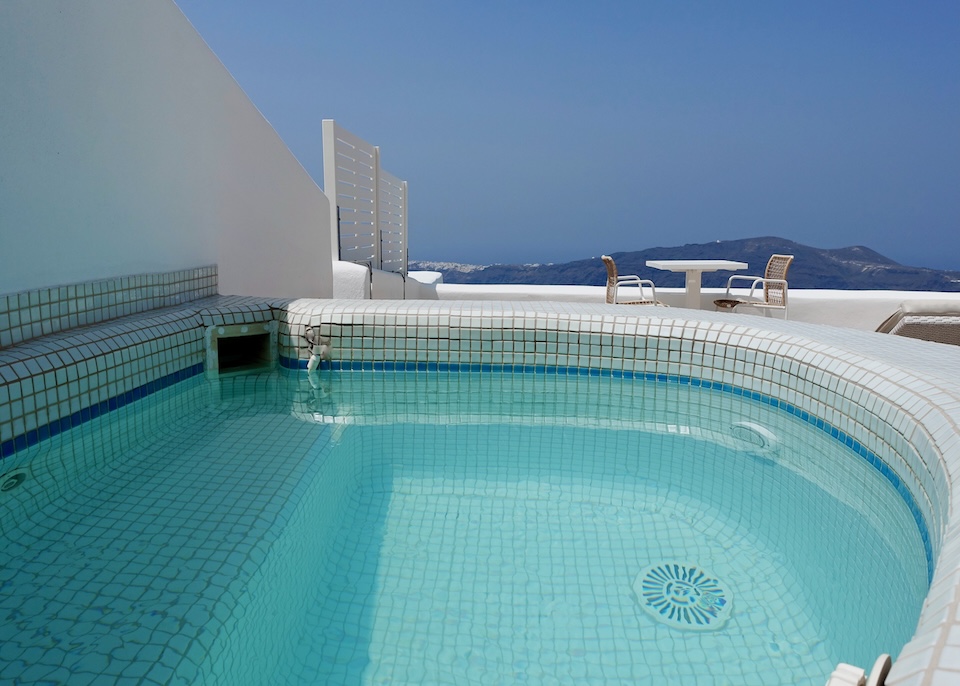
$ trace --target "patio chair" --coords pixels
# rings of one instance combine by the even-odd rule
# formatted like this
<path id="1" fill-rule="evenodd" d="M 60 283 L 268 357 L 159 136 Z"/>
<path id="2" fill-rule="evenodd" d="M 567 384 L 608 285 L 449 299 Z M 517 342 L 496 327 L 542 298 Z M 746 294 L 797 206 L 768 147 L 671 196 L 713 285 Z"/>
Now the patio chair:
<path id="1" fill-rule="evenodd" d="M 877 328 L 877 332 L 886 333 L 928 341 L 956 345 L 960 345 L 960 302 L 944 300 L 916 300 L 902 302 L 898 310 L 888 318 Z"/>
<path id="2" fill-rule="evenodd" d="M 614 259 L 606 254 L 601 256 L 607 270 L 606 297 L 606 303 L 613 304 L 648 305 L 666 306 L 657 300 L 654 283 L 650 280 L 641 278 L 636 275 L 619 275 Z M 622 298 L 619 293 L 619 289 L 624 286 L 631 287 L 636 286 L 639 290 Z"/>
<path id="3" fill-rule="evenodd" d="M 784 319 L 787 319 L 787 305 L 788 283 L 786 279 L 787 273 L 791 264 L 794 259 L 793 255 L 773 254 L 768 262 L 763 277 L 743 275 L 733 275 L 728 279 L 725 297 L 714 301 L 715 306 L 718 311 L 731 311 L 740 306 L 756 308 L 766 310 L 782 310 Z M 750 290 L 746 297 L 736 297 L 732 292 L 733 284 L 738 281 L 751 281 Z M 759 286 L 763 287 L 762 296 L 757 293 Z"/>

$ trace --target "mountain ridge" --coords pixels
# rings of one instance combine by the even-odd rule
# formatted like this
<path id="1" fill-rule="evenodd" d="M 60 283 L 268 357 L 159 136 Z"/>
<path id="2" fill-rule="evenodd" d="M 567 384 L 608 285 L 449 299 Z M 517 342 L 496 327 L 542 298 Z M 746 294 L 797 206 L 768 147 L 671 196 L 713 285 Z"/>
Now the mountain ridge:
<path id="1" fill-rule="evenodd" d="M 646 260 L 667 259 L 725 259 L 747 262 L 750 268 L 739 273 L 761 276 L 770 256 L 775 253 L 796 255 L 787 278 L 792 287 L 849 290 L 886 290 L 960 292 L 960 271 L 940 270 L 902 265 L 865 246 L 852 246 L 835 249 L 816 248 L 778 237 L 761 237 L 668 247 L 656 247 L 643 250 L 611 253 L 621 274 L 634 274 L 651 279 L 660 287 L 684 287 L 684 275 L 645 267 Z M 422 269 L 441 272 L 445 283 L 560 285 L 605 285 L 606 271 L 601 259 L 597 256 L 563 263 L 470 265 L 446 262 L 410 261 L 410 270 Z M 702 275 L 703 287 L 723 287 L 732 272 L 707 272 Z"/>

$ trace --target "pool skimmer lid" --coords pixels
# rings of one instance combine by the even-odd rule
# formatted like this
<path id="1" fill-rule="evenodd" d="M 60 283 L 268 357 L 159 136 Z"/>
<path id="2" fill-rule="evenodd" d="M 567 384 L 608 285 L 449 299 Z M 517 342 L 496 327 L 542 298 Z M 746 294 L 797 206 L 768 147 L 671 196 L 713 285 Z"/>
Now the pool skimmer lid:
<path id="1" fill-rule="evenodd" d="M 732 595 L 716 577 L 694 565 L 676 562 L 662 562 L 644 568 L 635 579 L 633 589 L 642 608 L 656 620 L 674 628 L 686 630 L 710 630 L 719 628 L 727 621 L 732 609 Z"/>

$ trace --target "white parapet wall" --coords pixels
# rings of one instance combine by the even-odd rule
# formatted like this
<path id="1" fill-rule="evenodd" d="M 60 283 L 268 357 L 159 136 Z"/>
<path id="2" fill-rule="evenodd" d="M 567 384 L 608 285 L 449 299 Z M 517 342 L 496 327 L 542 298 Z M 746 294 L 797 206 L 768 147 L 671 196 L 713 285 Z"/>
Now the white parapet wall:
<path id="1" fill-rule="evenodd" d="M 436 300 L 438 299 L 437 287 L 443 283 L 442 273 L 435 271 L 412 271 L 407 274 L 405 286 L 405 294 L 406 299 L 413 299 Z"/>
<path id="2" fill-rule="evenodd" d="M 403 300 L 405 297 L 405 279 L 401 274 L 388 272 L 374 269 L 372 273 L 371 298 L 378 299 Z"/>
<path id="3" fill-rule="evenodd" d="M 334 298 L 343 299 L 438 300 L 437 285 L 442 282 L 442 275 L 438 272 L 409 272 L 406 277 L 399 274 L 378 270 L 371 270 L 365 265 L 342 261 L 333 261 L 333 286 Z"/>
<path id="4" fill-rule="evenodd" d="M 171 271 L 216 263 L 222 292 L 287 297 L 332 296 L 331 237 L 328 199 L 171 0 L 74 0 L 65 3 L 6 0 L 0 4 L 0 79 L 5 95 L 0 114 L 0 294 L 131 274 Z"/>
<path id="5" fill-rule="evenodd" d="M 371 295 L 371 283 L 370 270 L 366 266 L 350 262 L 340 261 L 333 261 L 333 297 L 339 299 L 369 299 Z"/>

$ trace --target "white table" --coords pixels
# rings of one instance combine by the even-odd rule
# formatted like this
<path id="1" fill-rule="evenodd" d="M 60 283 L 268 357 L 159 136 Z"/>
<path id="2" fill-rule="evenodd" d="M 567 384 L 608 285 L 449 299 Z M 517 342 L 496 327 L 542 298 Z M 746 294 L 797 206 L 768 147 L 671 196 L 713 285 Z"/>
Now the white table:
<path id="1" fill-rule="evenodd" d="M 692 309 L 700 309 L 701 285 L 701 276 L 704 271 L 709 272 L 721 270 L 729 270 L 734 271 L 748 268 L 748 264 L 743 262 L 727 260 L 647 260 L 646 266 L 657 269 L 677 272 L 682 271 L 686 273 L 685 289 L 685 307 Z"/>

